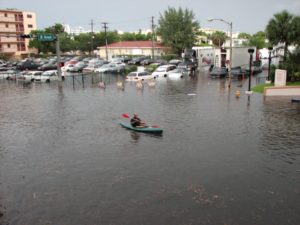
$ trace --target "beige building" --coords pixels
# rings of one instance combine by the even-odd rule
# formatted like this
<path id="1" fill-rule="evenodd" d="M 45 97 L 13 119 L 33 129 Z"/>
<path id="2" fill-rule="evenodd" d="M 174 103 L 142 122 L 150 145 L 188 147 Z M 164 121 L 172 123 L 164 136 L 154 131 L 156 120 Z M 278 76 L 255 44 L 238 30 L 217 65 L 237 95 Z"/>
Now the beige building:
<path id="1" fill-rule="evenodd" d="M 31 53 L 36 53 L 35 49 L 29 49 L 28 46 L 30 39 L 26 38 L 21 38 L 20 35 L 25 34 L 30 34 L 31 31 L 37 29 L 36 21 L 36 17 L 35 13 L 16 10 L 0 10 L 0 54 L 4 54 L 10 58 L 22 58 L 26 57 Z"/>
<path id="2" fill-rule="evenodd" d="M 170 49 L 164 46 L 160 43 L 158 42 L 154 42 L 154 49 L 152 46 L 152 41 L 123 41 L 119 42 L 113 43 L 107 46 L 107 51 L 108 57 L 109 59 L 115 56 L 125 55 L 140 56 L 140 55 L 151 56 L 152 54 L 152 48 L 154 51 L 154 55 L 155 57 L 160 56 L 167 53 Z M 106 57 L 106 46 L 100 46 L 102 47 L 98 47 L 98 53 L 97 53 L 100 57 L 105 59 Z"/>

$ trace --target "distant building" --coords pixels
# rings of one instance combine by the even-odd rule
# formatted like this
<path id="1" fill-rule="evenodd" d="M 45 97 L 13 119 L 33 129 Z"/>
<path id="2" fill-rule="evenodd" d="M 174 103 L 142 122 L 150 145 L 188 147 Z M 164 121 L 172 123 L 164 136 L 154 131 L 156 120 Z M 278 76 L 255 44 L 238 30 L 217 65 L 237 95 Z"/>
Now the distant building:
<path id="1" fill-rule="evenodd" d="M 152 41 L 123 41 L 121 42 L 116 42 L 108 45 L 107 47 L 108 57 L 110 58 L 114 56 L 127 55 L 137 56 L 140 55 L 151 56 L 152 54 Z M 164 46 L 160 43 L 158 42 L 154 42 L 154 55 L 155 57 L 160 56 L 168 52 L 169 48 Z M 100 57 L 101 58 L 106 58 L 106 45 L 98 47 L 98 53 L 97 53 Z"/>
<path id="2" fill-rule="evenodd" d="M 28 49 L 29 39 L 25 39 L 20 37 L 21 34 L 30 34 L 30 32 L 37 29 L 36 20 L 36 16 L 34 12 L 28 12 L 17 10 L 11 10 L 5 9 L 7 10 L 0 10 L 0 54 L 4 54 L 10 58 L 22 58 L 26 57 L 31 53 L 36 53 L 36 49 Z"/>
<path id="3" fill-rule="evenodd" d="M 67 33 L 71 35 L 75 35 L 75 36 L 80 34 L 83 33 L 88 33 L 91 31 L 89 30 L 85 30 L 82 26 L 78 26 L 72 27 L 71 26 L 67 24 L 63 24 L 64 30 Z"/>
<path id="4" fill-rule="evenodd" d="M 217 29 L 206 28 L 202 28 L 198 30 L 200 31 L 206 34 L 206 35 L 200 35 L 197 37 L 198 41 L 197 45 L 198 44 L 206 43 L 210 45 L 213 45 L 212 40 L 209 39 L 207 35 L 210 35 L 214 34 L 216 32 L 224 32 L 227 36 L 228 37 L 221 47 L 229 47 L 230 45 L 230 31 L 226 31 Z M 240 33 L 238 32 L 233 32 L 232 35 L 232 46 L 235 47 L 241 47 L 249 40 L 247 39 L 242 39 L 238 38 L 238 37 Z"/>
<path id="5" fill-rule="evenodd" d="M 246 45 L 249 40 L 248 39 L 236 38 L 233 37 L 232 40 L 232 47 L 242 47 Z M 230 45 L 230 38 L 228 38 L 223 45 L 223 47 L 229 47 Z"/>

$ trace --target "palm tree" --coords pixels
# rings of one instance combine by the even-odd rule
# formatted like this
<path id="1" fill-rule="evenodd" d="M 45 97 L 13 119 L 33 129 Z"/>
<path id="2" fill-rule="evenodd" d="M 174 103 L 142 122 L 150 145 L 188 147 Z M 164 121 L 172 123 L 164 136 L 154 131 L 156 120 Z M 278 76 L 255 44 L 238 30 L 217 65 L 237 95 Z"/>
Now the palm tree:
<path id="1" fill-rule="evenodd" d="M 266 28 L 266 33 L 269 40 L 271 44 L 276 45 L 280 43 L 284 43 L 284 56 L 283 60 L 286 61 L 288 50 L 288 46 L 296 41 L 297 37 L 296 38 L 296 33 L 294 29 L 295 25 L 295 21 L 293 20 L 296 18 L 285 10 L 281 12 L 274 15 L 274 18 L 271 19 L 268 24 Z"/>
<path id="2" fill-rule="evenodd" d="M 217 31 L 213 33 L 210 37 L 214 45 L 217 46 L 221 47 L 226 40 L 227 36 L 224 32 L 218 31 Z"/>

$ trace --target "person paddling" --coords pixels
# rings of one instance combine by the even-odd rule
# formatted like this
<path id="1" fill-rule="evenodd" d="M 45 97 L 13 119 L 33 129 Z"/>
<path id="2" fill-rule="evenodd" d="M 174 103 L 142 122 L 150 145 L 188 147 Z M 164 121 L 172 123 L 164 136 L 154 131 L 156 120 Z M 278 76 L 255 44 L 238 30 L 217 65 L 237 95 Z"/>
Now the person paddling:
<path id="1" fill-rule="evenodd" d="M 145 122 L 144 124 L 138 116 L 137 113 L 134 113 L 134 114 L 130 121 L 132 127 L 139 127 L 137 128 L 142 127 L 140 128 L 145 127 L 146 127 Z"/>

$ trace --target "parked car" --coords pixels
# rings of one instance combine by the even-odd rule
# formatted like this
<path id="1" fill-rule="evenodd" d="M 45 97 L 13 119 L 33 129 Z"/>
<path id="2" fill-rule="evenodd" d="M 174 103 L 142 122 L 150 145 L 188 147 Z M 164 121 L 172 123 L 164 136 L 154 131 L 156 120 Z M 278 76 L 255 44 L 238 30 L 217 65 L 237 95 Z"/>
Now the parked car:
<path id="1" fill-rule="evenodd" d="M 253 76 L 254 75 L 262 72 L 262 67 L 260 66 L 252 65 L 251 68 Z M 250 73 L 250 69 L 248 64 L 247 66 L 244 67 L 245 70 L 249 73 Z"/>
<path id="2" fill-rule="evenodd" d="M 129 62 L 128 60 L 128 65 L 141 65 L 141 62 L 145 59 L 147 58 L 145 57 L 139 57 L 135 58 L 132 58 Z"/>
<path id="3" fill-rule="evenodd" d="M 145 59 L 140 62 L 140 64 L 144 66 L 149 65 L 155 62 L 153 59 L 148 59 L 150 58 L 146 59 Z"/>
<path id="4" fill-rule="evenodd" d="M 182 78 L 186 76 L 188 76 L 188 71 L 185 69 L 177 68 L 167 73 L 167 77 L 172 79 L 173 78 Z"/>
<path id="5" fill-rule="evenodd" d="M 6 67 L 7 66 L 7 62 L 3 60 L 0 60 L 0 67 Z"/>
<path id="6" fill-rule="evenodd" d="M 81 61 L 79 62 L 69 69 L 70 72 L 82 72 L 85 67 L 87 67 L 87 64 L 85 62 Z"/>
<path id="7" fill-rule="evenodd" d="M 74 65 L 78 63 L 78 60 L 77 60 L 71 59 L 73 60 L 70 60 L 64 63 L 64 66 L 61 68 L 62 72 L 69 72 L 70 70 L 70 68 L 74 67 Z"/>
<path id="8" fill-rule="evenodd" d="M 235 67 L 231 69 L 231 77 L 235 79 L 239 79 L 243 77 L 243 76 L 247 76 L 249 75 L 249 71 L 245 70 L 245 68 L 239 67 Z"/>
<path id="9" fill-rule="evenodd" d="M 87 66 L 84 68 L 83 68 L 82 72 L 84 73 L 93 72 L 96 70 L 94 69 L 100 68 L 102 65 L 107 64 L 108 64 L 108 62 L 103 60 L 97 59 L 93 58 L 95 59 L 93 59 L 89 61 Z"/>
<path id="10" fill-rule="evenodd" d="M 169 61 L 169 64 L 172 64 L 178 66 L 180 62 L 181 64 L 182 60 L 178 59 L 173 59 Z"/>
<path id="11" fill-rule="evenodd" d="M 0 79 L 6 79 L 7 80 L 11 78 L 9 77 L 16 76 L 14 75 L 18 72 L 15 70 L 9 70 L 5 71 L 1 71 L 0 74 Z"/>
<path id="12" fill-rule="evenodd" d="M 108 63 L 110 64 L 105 64 L 99 68 L 95 69 L 95 72 L 108 73 L 119 73 L 125 71 L 125 64 L 121 63 L 123 64 Z"/>
<path id="13" fill-rule="evenodd" d="M 154 78 L 159 77 L 167 77 L 168 72 L 173 70 L 177 68 L 176 67 L 175 65 L 168 64 L 170 65 L 166 65 L 160 66 L 157 68 L 156 69 L 152 74 L 153 79 Z"/>
<path id="14" fill-rule="evenodd" d="M 9 70 L 10 74 L 9 72 L 6 79 L 9 80 L 17 80 L 21 78 L 22 77 L 22 73 L 18 72 L 20 71 L 11 70 L 10 72 Z"/>
<path id="15" fill-rule="evenodd" d="M 189 71 L 195 71 L 197 68 L 197 64 L 195 62 L 189 61 L 184 61 L 186 62 L 181 62 L 178 64 L 178 68 L 185 69 Z"/>
<path id="16" fill-rule="evenodd" d="M 44 71 L 49 70 L 53 70 L 57 69 L 57 66 L 56 62 L 49 62 L 51 63 L 47 63 L 42 65 L 38 67 L 38 70 Z"/>
<path id="17" fill-rule="evenodd" d="M 57 81 L 59 79 L 58 76 L 57 70 L 49 70 L 44 72 L 43 72 L 41 76 L 40 77 L 40 81 L 42 82 L 46 82 Z"/>
<path id="18" fill-rule="evenodd" d="M 224 67 L 214 67 L 210 73 L 210 75 L 212 78 L 216 78 L 217 77 L 222 78 L 226 77 L 226 76 L 228 72 L 226 68 Z"/>
<path id="19" fill-rule="evenodd" d="M 150 65 L 160 66 L 168 64 L 169 63 L 165 60 L 160 59 L 156 60 L 152 63 Z"/>
<path id="20" fill-rule="evenodd" d="M 18 63 L 16 67 L 17 70 L 36 70 L 38 68 L 38 64 L 35 64 L 32 60 L 28 59 L 27 59 L 25 60 L 24 60 Z"/>
<path id="21" fill-rule="evenodd" d="M 25 81 L 34 81 L 37 75 L 38 76 L 42 76 L 40 75 L 44 72 L 40 71 L 27 71 L 23 73 L 23 77 Z"/>
<path id="22" fill-rule="evenodd" d="M 74 68 L 75 64 L 70 64 L 63 66 L 61 69 L 62 72 L 70 72 L 71 69 Z"/>
<path id="23" fill-rule="evenodd" d="M 127 75 L 126 77 L 126 81 L 137 81 L 142 80 L 151 79 L 153 78 L 152 74 L 146 71 L 138 72 L 137 70 L 136 72 L 132 72 Z"/>

